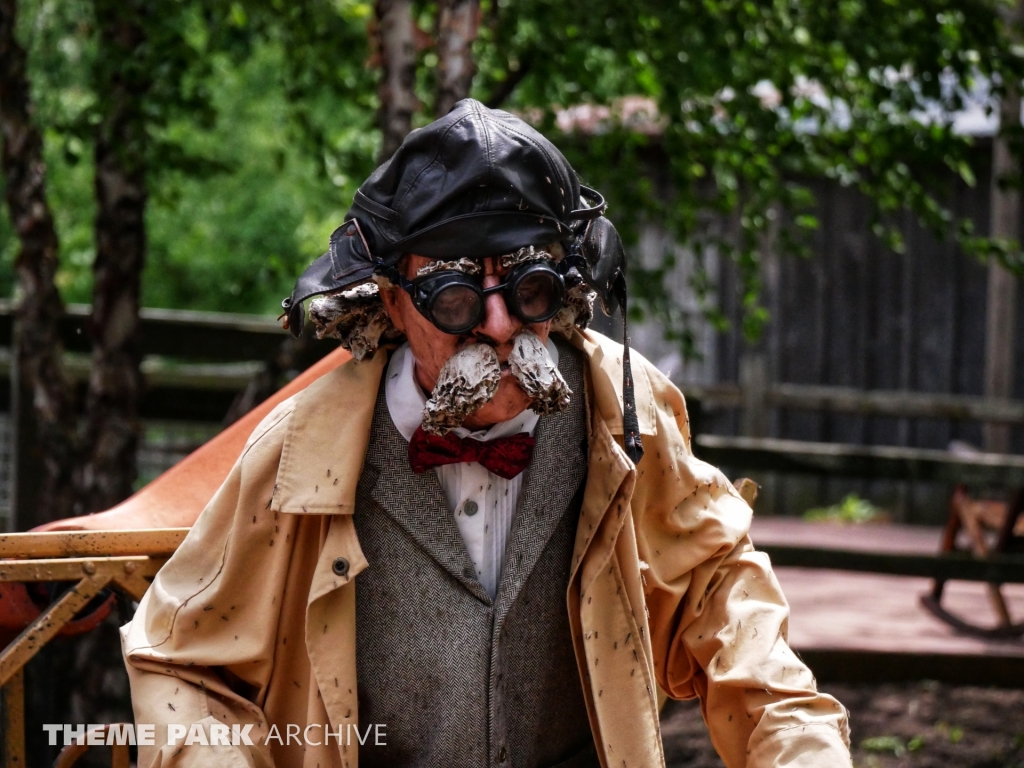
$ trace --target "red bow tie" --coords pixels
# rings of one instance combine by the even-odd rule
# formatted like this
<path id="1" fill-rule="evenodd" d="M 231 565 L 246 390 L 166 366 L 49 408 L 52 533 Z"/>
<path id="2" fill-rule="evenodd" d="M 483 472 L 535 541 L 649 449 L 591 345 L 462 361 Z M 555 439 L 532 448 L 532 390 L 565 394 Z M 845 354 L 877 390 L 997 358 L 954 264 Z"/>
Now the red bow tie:
<path id="1" fill-rule="evenodd" d="M 416 474 L 440 465 L 469 462 L 478 462 L 491 472 L 506 479 L 513 479 L 527 467 L 532 455 L 535 439 L 525 432 L 506 437 L 485 441 L 460 437 L 452 433 L 440 436 L 425 433 L 419 426 L 409 442 L 409 458 L 412 469 Z"/>

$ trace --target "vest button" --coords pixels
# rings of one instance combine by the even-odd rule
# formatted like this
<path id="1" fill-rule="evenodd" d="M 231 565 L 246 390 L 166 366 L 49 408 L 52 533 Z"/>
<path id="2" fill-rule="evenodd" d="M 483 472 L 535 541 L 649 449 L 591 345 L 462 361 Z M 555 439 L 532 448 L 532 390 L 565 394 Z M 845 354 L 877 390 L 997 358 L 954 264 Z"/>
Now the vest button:
<path id="1" fill-rule="evenodd" d="M 506 760 L 507 756 L 507 752 L 505 746 L 501 746 L 498 753 L 498 762 L 503 764 Z"/>
<path id="2" fill-rule="evenodd" d="M 338 557 L 333 561 L 332 568 L 333 572 L 338 576 L 343 577 L 347 575 L 349 571 L 349 563 L 347 559 L 343 557 Z"/>
<path id="3" fill-rule="evenodd" d="M 477 502 L 470 500 L 465 503 L 463 510 L 467 516 L 473 516 L 478 513 L 479 508 Z"/>

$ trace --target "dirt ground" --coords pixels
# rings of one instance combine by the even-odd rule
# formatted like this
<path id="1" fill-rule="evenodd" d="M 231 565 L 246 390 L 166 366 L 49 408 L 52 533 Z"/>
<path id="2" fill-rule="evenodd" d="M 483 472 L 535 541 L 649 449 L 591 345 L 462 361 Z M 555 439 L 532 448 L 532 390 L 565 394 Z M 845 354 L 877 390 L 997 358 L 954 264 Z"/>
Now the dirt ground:
<path id="1" fill-rule="evenodd" d="M 822 689 L 840 699 L 850 711 L 854 764 L 856 768 L 1024 768 L 1024 691 L 947 685 L 926 681 L 917 683 L 872 685 L 822 685 Z M 722 764 L 711 745 L 696 702 L 669 702 L 663 714 L 662 725 L 667 762 L 670 768 L 721 768 Z"/>

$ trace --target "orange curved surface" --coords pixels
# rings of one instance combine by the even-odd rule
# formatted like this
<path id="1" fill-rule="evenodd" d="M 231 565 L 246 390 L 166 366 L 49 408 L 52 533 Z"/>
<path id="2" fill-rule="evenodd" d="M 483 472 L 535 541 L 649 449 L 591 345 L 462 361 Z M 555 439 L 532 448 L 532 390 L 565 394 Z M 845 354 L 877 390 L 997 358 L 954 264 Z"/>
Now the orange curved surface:
<path id="1" fill-rule="evenodd" d="M 156 528 L 190 527 L 228 475 L 253 430 L 278 404 L 305 388 L 317 379 L 350 359 L 349 353 L 339 348 L 305 371 L 271 397 L 123 502 L 110 510 L 89 515 L 59 520 L 37 527 L 35 531 L 114 530 Z"/>

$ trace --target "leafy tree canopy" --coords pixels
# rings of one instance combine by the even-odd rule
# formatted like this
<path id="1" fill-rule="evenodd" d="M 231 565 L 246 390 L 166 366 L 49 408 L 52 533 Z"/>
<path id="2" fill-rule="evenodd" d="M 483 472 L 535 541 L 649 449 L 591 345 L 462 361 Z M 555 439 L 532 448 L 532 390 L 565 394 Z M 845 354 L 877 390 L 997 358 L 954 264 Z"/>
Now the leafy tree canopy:
<path id="1" fill-rule="evenodd" d="M 594 0 L 583 10 L 563 0 L 484 0 L 475 52 L 478 67 L 473 96 L 526 115 L 559 142 L 583 177 L 609 196 L 614 220 L 627 238 L 635 238 L 641 221 L 660 220 L 699 255 L 711 245 L 737 260 L 744 276 L 750 334 L 764 318 L 756 304 L 759 245 L 769 230 L 783 246 L 799 251 L 802 233 L 814 228 L 813 201 L 803 179 L 826 178 L 862 189 L 877 205 L 876 232 L 898 251 L 902 243 L 886 217 L 907 207 L 932 229 L 959 237 L 968 250 L 1017 263 L 1017 244 L 994 244 L 977 237 L 968 222 L 954 222 L 943 201 L 952 178 L 972 184 L 971 139 L 954 132 L 951 117 L 982 83 L 997 95 L 1024 76 L 1024 53 L 1006 20 L 1014 9 L 996 0 L 631 0 Z M 166 0 L 157 4 L 155 52 L 171 51 L 152 104 L 154 155 L 150 162 L 149 259 L 144 284 L 146 305 L 271 313 L 302 267 L 321 252 L 360 182 L 373 168 L 380 143 L 371 36 L 373 5 L 352 0 Z M 59 280 L 67 301 L 89 301 L 93 206 L 88 122 L 94 106 L 94 46 L 89 4 L 78 0 L 24 0 L 21 39 L 29 46 L 39 121 L 46 129 L 51 201 L 58 217 L 64 264 Z M 631 278 L 640 307 L 664 320 L 669 331 L 685 342 L 685 321 L 663 287 L 671 256 L 654 269 L 636 267 Z M 430 121 L 436 53 L 429 41 L 437 10 L 432 2 L 419 2 L 414 9 L 425 39 L 417 71 L 422 123 Z M 581 105 L 611 107 L 609 117 L 580 130 L 564 109 Z M 0 286 L 10 289 L 14 239 L 9 229 L 0 231 L 3 261 Z M 708 226 L 710 213 L 731 216 L 737 225 L 724 234 Z M 657 106 L 636 122 L 629 117 L 641 96 Z"/>

